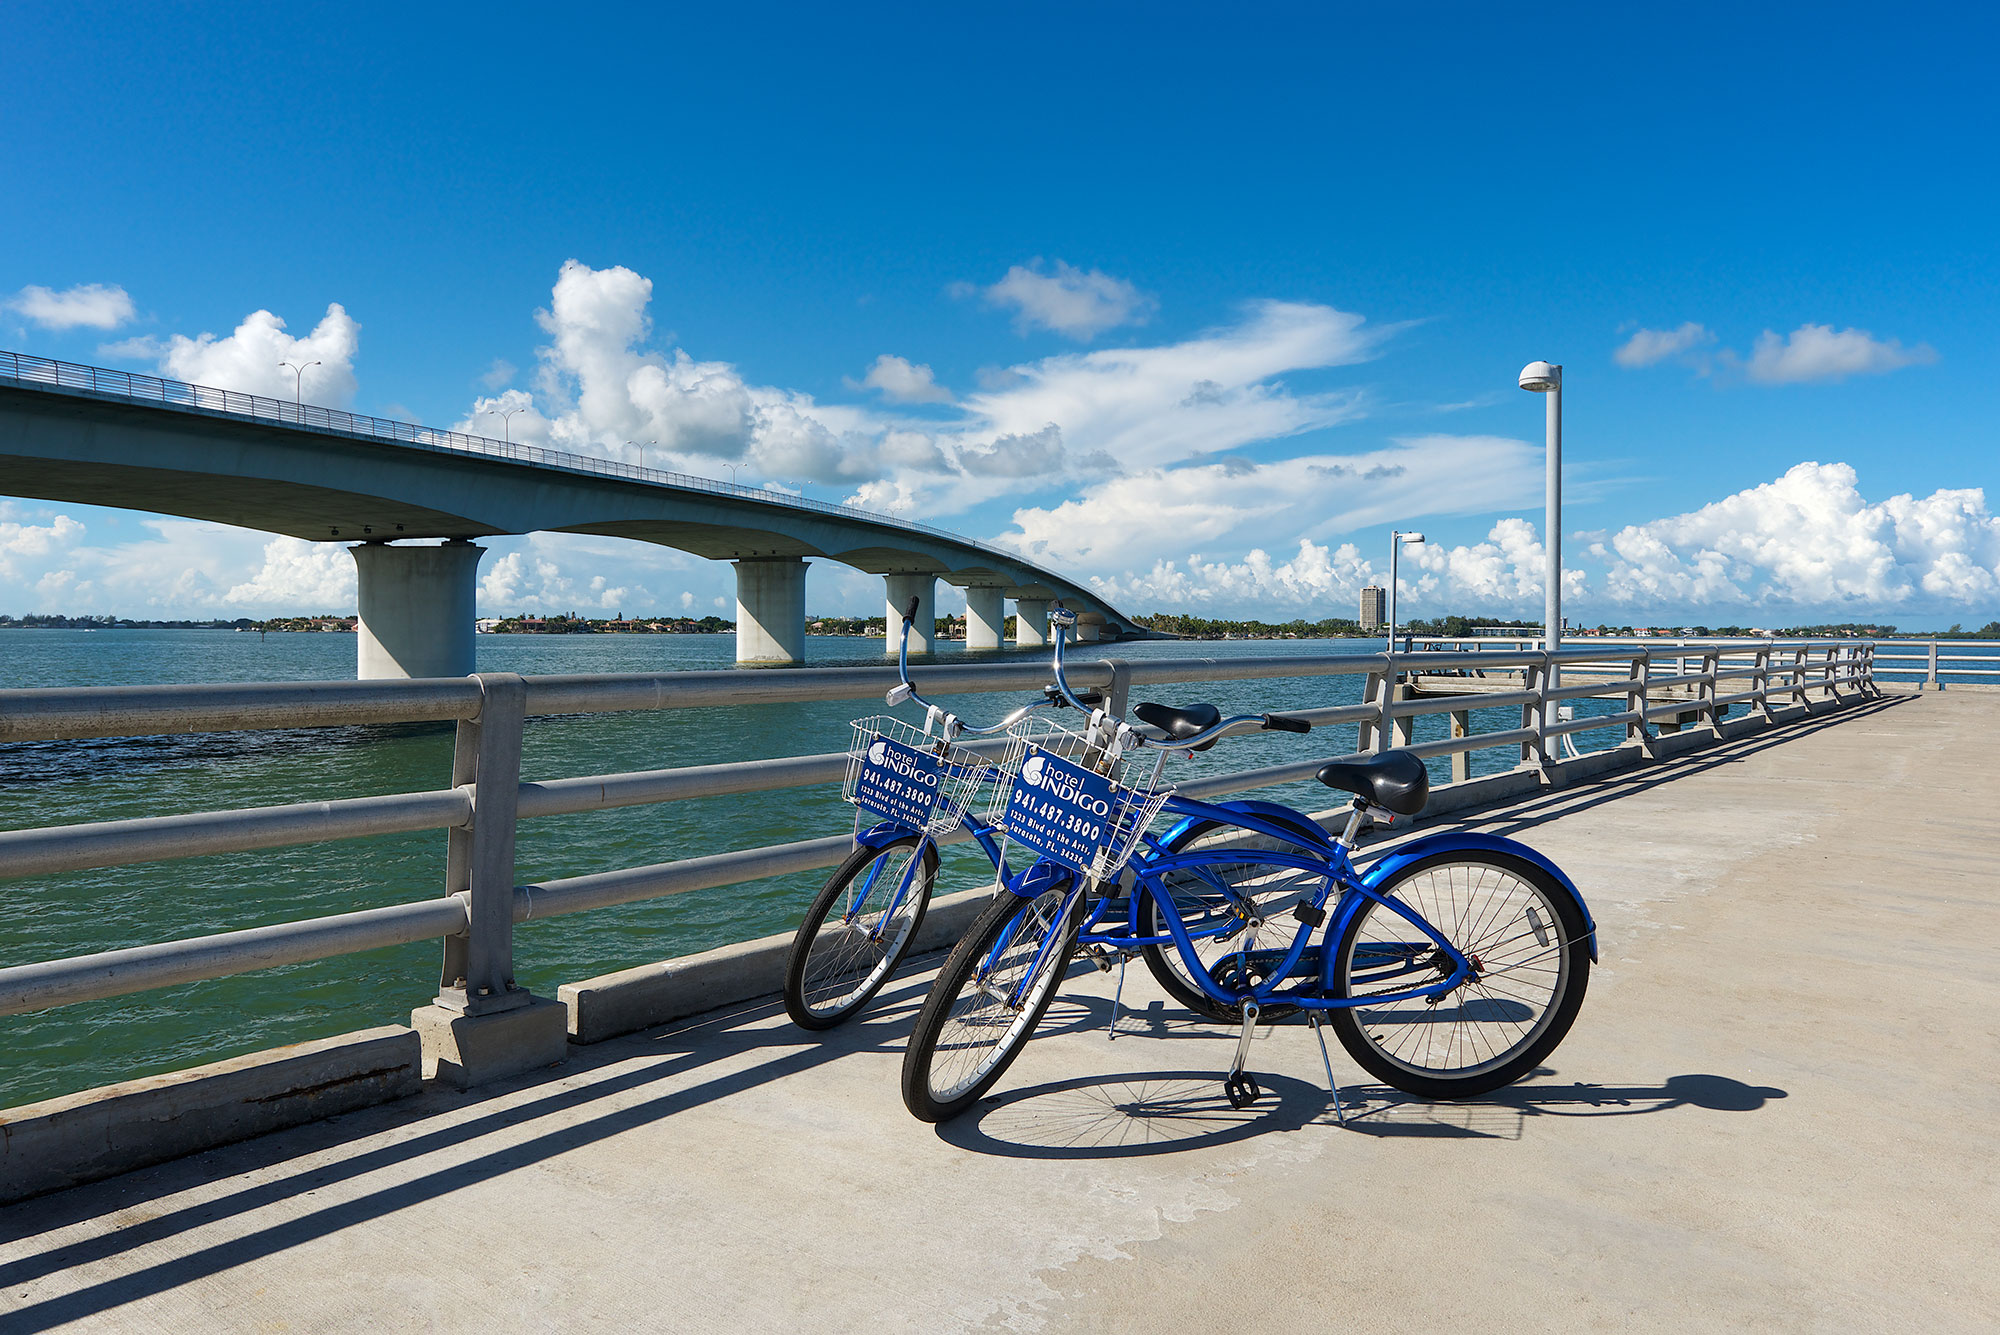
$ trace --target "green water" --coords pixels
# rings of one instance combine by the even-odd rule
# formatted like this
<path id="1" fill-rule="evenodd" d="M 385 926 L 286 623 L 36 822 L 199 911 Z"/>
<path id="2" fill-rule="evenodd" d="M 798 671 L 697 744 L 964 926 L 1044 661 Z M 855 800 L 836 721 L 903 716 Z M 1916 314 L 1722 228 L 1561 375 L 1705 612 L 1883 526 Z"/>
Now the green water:
<path id="1" fill-rule="evenodd" d="M 0 1107 L 382 1023 L 401 1022 L 436 992 L 439 948 L 423 943 L 0 1019 Z M 10 829 L 449 787 L 452 738 L 449 726 L 413 725 L 0 745 L 0 828 Z M 17 964 L 420 899 L 443 891 L 445 832 L 425 832 L 0 882 L 0 965 Z M 0 631 L 0 687 L 352 678 L 356 642 L 350 634 L 253 634 L 211 631 Z M 529 719 L 523 777 L 541 779 L 841 750 L 866 701 Z M 533 881 L 826 835 L 852 828 L 852 809 L 824 787 L 524 821 L 518 843 L 519 879 Z M 826 873 L 818 871 L 522 925 L 516 936 L 517 975 L 534 992 L 624 967 L 790 929 Z M 479 668 L 525 674 L 712 669 L 730 664 L 734 640 L 728 636 L 480 637 Z M 1209 699 L 1230 713 L 1355 703 L 1360 676 L 1165 686 L 1152 694 L 1173 704 Z M 1225 744 L 1187 764 L 1190 776 L 1354 750 L 1354 727 L 1299 736 L 1267 734 Z M 1121 644 L 1114 652 L 1130 658 L 1375 652 L 1373 640 Z M 808 652 L 814 665 L 882 662 L 880 640 L 812 638 Z M 990 877 L 990 865 L 971 847 L 948 850 L 940 890 L 969 887 Z M 971 720 L 995 718 L 1019 698 L 968 695 L 952 702 Z M 1325 789 L 1304 782 L 1258 794 L 1308 807 L 1330 806 Z M 1474 713 L 1477 732 L 1518 726 L 1517 710 Z M 1418 739 L 1444 735 L 1444 715 L 1417 719 Z M 1476 774 L 1511 764 L 1505 752 L 1474 756 Z M 1579 737 L 1581 746 L 1616 744 L 1610 733 Z"/>

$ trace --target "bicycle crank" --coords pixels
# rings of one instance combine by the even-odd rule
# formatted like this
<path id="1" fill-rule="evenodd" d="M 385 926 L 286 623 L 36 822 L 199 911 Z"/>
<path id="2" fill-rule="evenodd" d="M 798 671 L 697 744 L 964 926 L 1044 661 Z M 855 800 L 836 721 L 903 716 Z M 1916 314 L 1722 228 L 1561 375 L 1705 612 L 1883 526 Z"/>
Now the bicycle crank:
<path id="1" fill-rule="evenodd" d="M 1258 1100 L 1264 1093 L 1255 1076 L 1244 1070 L 1260 1009 L 1255 1001 L 1247 1000 L 1243 1003 L 1241 1029 L 1235 1055 L 1230 1072 L 1223 1082 L 1223 1091 L 1233 1110 L 1240 1110 Z"/>

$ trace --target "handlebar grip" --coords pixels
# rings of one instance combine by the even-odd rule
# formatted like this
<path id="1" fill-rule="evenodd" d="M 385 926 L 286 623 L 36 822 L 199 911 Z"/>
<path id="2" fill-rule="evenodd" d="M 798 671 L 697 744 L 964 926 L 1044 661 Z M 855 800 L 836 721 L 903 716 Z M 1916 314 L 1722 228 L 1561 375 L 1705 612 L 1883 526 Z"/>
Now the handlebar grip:
<path id="1" fill-rule="evenodd" d="M 1263 727 L 1267 730 L 1304 734 L 1311 732 L 1311 723 L 1307 720 L 1291 716 L 1276 714 L 1266 714 L 1264 718 Z"/>
<path id="2" fill-rule="evenodd" d="M 920 596 L 911 596 L 903 612 L 903 619 L 907 624 L 915 621 L 921 600 Z"/>

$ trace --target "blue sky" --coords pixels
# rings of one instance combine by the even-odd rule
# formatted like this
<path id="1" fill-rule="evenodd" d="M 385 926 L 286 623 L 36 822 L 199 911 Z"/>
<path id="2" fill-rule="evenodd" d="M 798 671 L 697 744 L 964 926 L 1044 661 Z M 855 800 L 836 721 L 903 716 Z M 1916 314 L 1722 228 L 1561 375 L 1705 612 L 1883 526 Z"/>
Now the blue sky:
<path id="1" fill-rule="evenodd" d="M 0 346 L 272 392 L 295 337 L 328 364 L 306 395 L 367 412 L 492 431 L 488 402 L 529 403 L 515 430 L 589 453 L 662 438 L 650 461 L 892 509 L 1035 552 L 1137 611 L 1353 616 L 1355 587 L 1380 576 L 1390 526 L 1422 526 L 1434 541 L 1404 572 L 1406 609 L 1532 613 L 1539 608 L 1540 402 L 1512 387 L 1525 360 L 1564 362 L 1573 619 L 1780 623 L 1822 617 L 1973 626 L 2000 616 L 2000 525 L 1994 520 L 1997 315 L 1991 21 L 1974 8 L 1677 10 L 1497 7 L 1071 8 L 476 9 L 74 5 L 14 12 L 0 61 Z M 240 615 L 352 605 L 351 564 L 339 550 L 157 517 L 19 500 L 0 511 L 0 610 Z M 495 541 L 485 564 L 484 609 L 709 610 L 730 591 L 728 569 L 657 548 L 544 535 Z M 874 610 L 879 588 L 831 566 L 812 579 L 814 609 Z"/>

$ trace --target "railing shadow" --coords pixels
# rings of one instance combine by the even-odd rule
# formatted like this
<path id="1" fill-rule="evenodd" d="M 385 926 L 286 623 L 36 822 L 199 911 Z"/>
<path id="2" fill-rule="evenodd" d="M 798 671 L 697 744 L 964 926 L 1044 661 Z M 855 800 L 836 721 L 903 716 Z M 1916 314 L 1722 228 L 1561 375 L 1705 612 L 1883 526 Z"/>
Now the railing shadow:
<path id="1" fill-rule="evenodd" d="M 15 1242 L 223 1181 L 378 1138 L 384 1143 L 149 1216 L 112 1231 L 0 1264 L 0 1332 L 38 1331 L 121 1306 L 541 1162 L 746 1090 L 787 1078 L 853 1054 L 900 1051 L 930 983 L 921 973 L 893 982 L 857 1021 L 819 1035 L 768 1022 L 783 1012 L 770 1002 L 737 1007 L 572 1052 L 566 1065 L 465 1093 L 441 1091 L 296 1128 L 0 1210 L 0 1244 Z M 140 1249 L 314 1192 L 460 1150 L 541 1123 L 549 1129 L 317 1210 L 11 1311 L 8 1291 L 47 1276 Z M 1036 1036 L 1069 1034 L 1102 1023 L 1086 997 L 1057 997 Z M 563 1124 L 591 1108 L 704 1069 L 720 1069 L 724 1074 Z M 461 1122 L 453 1115 L 484 1102 L 493 1108 Z"/>
<path id="2" fill-rule="evenodd" d="M 1173 1070 L 1082 1077 L 1015 1090 L 986 1101 L 969 1115 L 937 1127 L 938 1138 L 971 1152 L 1029 1159 L 1114 1159 L 1157 1156 L 1229 1144 L 1272 1132 L 1297 1131 L 1315 1123 L 1337 1127 L 1332 1095 L 1319 1085 L 1288 1077 L 1258 1075 L 1266 1096 L 1247 1108 L 1233 1109 L 1223 1093 L 1219 1071 Z M 1532 1118 L 1652 1115 L 1686 1109 L 1733 1113 L 1758 1111 L 1788 1092 L 1711 1074 L 1683 1074 L 1654 1085 L 1519 1084 L 1472 1101 L 1434 1104 L 1382 1085 L 1342 1086 L 1346 1130 L 1371 1136 L 1519 1140 Z"/>

